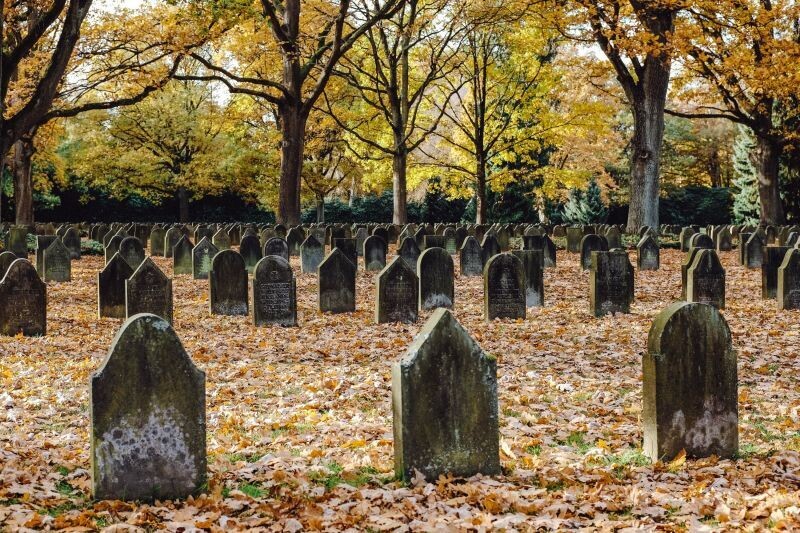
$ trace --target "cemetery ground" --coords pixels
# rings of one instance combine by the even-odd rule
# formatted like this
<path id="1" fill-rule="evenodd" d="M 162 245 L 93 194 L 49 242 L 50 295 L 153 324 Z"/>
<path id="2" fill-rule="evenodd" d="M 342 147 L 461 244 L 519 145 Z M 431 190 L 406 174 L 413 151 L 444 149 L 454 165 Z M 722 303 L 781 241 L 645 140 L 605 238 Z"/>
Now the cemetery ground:
<path id="1" fill-rule="evenodd" d="M 48 336 L 0 338 L 0 526 L 3 530 L 61 528 L 94 529 L 121 523 L 145 529 L 228 530 L 262 527 L 278 530 L 374 530 L 454 528 L 591 528 L 640 527 L 673 530 L 794 528 L 800 523 L 800 378 L 798 311 L 778 311 L 774 300 L 761 300 L 761 271 L 738 266 L 737 251 L 721 253 L 727 288 L 725 314 L 738 355 L 740 450 L 737 460 L 677 458 L 665 464 L 652 464 L 641 452 L 641 360 L 652 320 L 659 311 L 680 297 L 682 252 L 662 249 L 660 271 L 636 271 L 636 298 L 631 314 L 593 318 L 589 311 L 588 272 L 581 272 L 578 255 L 558 250 L 558 268 L 545 270 L 545 307 L 529 309 L 527 320 L 484 322 L 482 277 L 457 277 L 455 316 L 498 364 L 502 476 L 424 481 L 419 476 L 405 483 L 394 478 L 391 396 L 391 364 L 400 358 L 431 312 L 422 312 L 416 325 L 374 324 L 375 275 L 359 265 L 356 313 L 323 316 L 317 312 L 317 278 L 300 272 L 297 256 L 290 259 L 297 278 L 299 328 L 254 327 L 251 318 L 208 315 L 208 282 L 183 275 L 174 278 L 174 327 L 189 355 L 206 374 L 209 471 L 205 493 L 186 501 L 143 503 L 91 500 L 89 464 L 89 377 L 100 365 L 122 321 L 96 318 L 96 274 L 102 267 L 102 257 L 86 256 L 72 264 L 72 282 L 48 284 Z M 171 276 L 173 260 L 155 257 L 157 265 Z"/>

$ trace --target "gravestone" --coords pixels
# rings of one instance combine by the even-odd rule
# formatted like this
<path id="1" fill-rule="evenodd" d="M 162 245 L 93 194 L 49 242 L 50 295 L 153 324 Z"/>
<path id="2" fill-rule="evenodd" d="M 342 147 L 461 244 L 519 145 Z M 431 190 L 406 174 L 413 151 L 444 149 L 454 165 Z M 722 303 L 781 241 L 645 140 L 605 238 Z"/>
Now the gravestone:
<path id="1" fill-rule="evenodd" d="M 172 281 L 157 267 L 150 257 L 147 257 L 125 282 L 125 298 L 126 318 L 129 319 L 138 313 L 147 313 L 159 316 L 172 323 L 173 317 Z"/>
<path id="2" fill-rule="evenodd" d="M 472 236 L 467 236 L 464 240 L 459 251 L 460 271 L 462 276 L 481 276 L 483 273 L 483 252 L 481 247 L 476 238 Z"/>
<path id="3" fill-rule="evenodd" d="M 526 307 L 544 307 L 544 285 L 543 281 L 544 263 L 544 254 L 543 250 L 516 250 L 511 253 L 521 260 L 525 276 L 525 285 Z"/>
<path id="4" fill-rule="evenodd" d="M 210 242 L 213 238 L 214 231 L 210 227 L 206 225 L 198 225 L 194 233 L 194 242 L 200 243 L 204 237 Z"/>
<path id="5" fill-rule="evenodd" d="M 273 237 L 268 240 L 264 246 L 263 256 L 277 256 L 289 261 L 289 247 L 287 243 L 284 239 L 277 237 Z"/>
<path id="6" fill-rule="evenodd" d="M 446 249 L 434 247 L 425 249 L 418 259 L 417 271 L 419 275 L 419 309 L 426 310 L 442 307 L 453 309 L 454 303 L 454 263 L 450 254 Z"/>
<path id="7" fill-rule="evenodd" d="M 630 313 L 630 307 L 634 299 L 634 270 L 629 260 L 627 252 L 623 250 L 617 250 L 593 252 L 591 256 L 591 264 L 589 285 L 590 293 L 590 310 L 595 317 L 599 317 L 613 313 Z"/>
<path id="8" fill-rule="evenodd" d="M 119 235 L 113 235 L 109 240 L 107 244 L 104 248 L 104 259 L 106 264 L 110 261 L 113 256 L 117 253 L 122 242 L 126 237 Z M 37 257 L 38 260 L 38 254 Z"/>
<path id="9" fill-rule="evenodd" d="M 641 238 L 637 245 L 637 268 L 640 270 L 658 270 L 660 267 L 660 248 L 654 237 L 649 233 Z"/>
<path id="10" fill-rule="evenodd" d="M 10 227 L 6 240 L 6 247 L 8 251 L 15 254 L 18 258 L 27 259 L 28 255 L 27 241 L 28 229 L 25 227 L 15 227 Z"/>
<path id="11" fill-rule="evenodd" d="M 307 273 L 316 275 L 318 267 L 324 258 L 324 246 L 312 232 L 300 246 L 301 269 L 301 273 Z"/>
<path id="12" fill-rule="evenodd" d="M 690 249 L 693 248 L 714 249 L 715 245 L 711 237 L 705 234 L 700 233 L 696 233 L 690 237 L 689 241 L 689 245 Z"/>
<path id="13" fill-rule="evenodd" d="M 484 269 L 484 317 L 488 322 L 498 318 L 524 319 L 526 315 L 526 287 L 524 269 L 520 259 L 511 254 L 505 253 L 496 255 L 489 260 Z"/>
<path id="14" fill-rule="evenodd" d="M 469 477 L 476 474 L 495 475 L 500 473 L 499 448 L 499 424 L 496 359 L 483 351 L 447 309 L 437 309 L 415 338 L 402 360 L 392 365 L 392 388 L 395 470 L 397 478 L 410 480 L 418 470 L 426 479 L 434 481 L 442 475 Z"/>
<path id="15" fill-rule="evenodd" d="M 583 237 L 580 246 L 580 258 L 582 270 L 589 270 L 592 265 L 592 252 L 599 251 L 608 251 L 608 244 L 602 236 L 595 234 L 588 234 Z"/>
<path id="16" fill-rule="evenodd" d="M 344 254 L 340 249 L 334 248 L 320 264 L 318 268 L 319 283 L 318 288 L 318 296 L 319 310 L 324 313 L 342 313 L 355 311 L 356 283 L 356 266 Z"/>
<path id="17" fill-rule="evenodd" d="M 615 227 L 613 226 L 606 230 L 604 235 L 606 239 L 607 243 L 608 249 L 622 248 L 622 240 L 620 231 Z"/>
<path id="18" fill-rule="evenodd" d="M 184 236 L 181 228 L 173 227 L 168 229 L 165 233 L 164 244 L 164 257 L 171 258 L 173 257 L 174 248 L 183 236 Z"/>
<path id="19" fill-rule="evenodd" d="M 778 280 L 777 291 L 778 309 L 783 310 L 796 309 L 800 309 L 800 250 L 795 248 L 790 248 L 785 255 L 783 261 L 778 270 Z M 2 255 L 0 255 L 0 260 L 2 259 Z"/>
<path id="20" fill-rule="evenodd" d="M 104 317 L 122 319 L 126 318 L 125 305 L 125 282 L 133 273 L 134 269 L 117 253 L 106 265 L 104 269 L 98 273 L 98 283 L 97 287 L 98 301 L 98 317 L 102 318 Z"/>
<path id="21" fill-rule="evenodd" d="M 442 234 L 445 240 L 445 248 L 449 254 L 453 255 L 457 253 L 459 245 L 457 242 L 457 233 L 455 229 L 451 227 L 444 228 L 443 234 Z"/>
<path id="22" fill-rule="evenodd" d="M 232 250 L 222 250 L 214 256 L 209 274 L 209 291 L 210 313 L 214 315 L 241 316 L 249 313 L 248 301 L 248 276 L 244 261 L 240 254 Z"/>
<path id="23" fill-rule="evenodd" d="M 681 296 L 682 301 L 687 299 L 688 271 L 694 262 L 696 256 L 699 251 L 706 248 L 699 248 L 691 247 L 685 256 L 681 264 L 681 285 L 682 289 Z"/>
<path id="24" fill-rule="evenodd" d="M 205 374 L 194 365 L 171 326 L 162 318 L 149 314 L 140 314 L 130 318 L 118 332 L 102 366 L 91 378 L 91 466 L 94 498 L 98 500 L 154 500 L 183 499 L 199 491 L 206 481 L 206 437 Z"/>
<path id="25" fill-rule="evenodd" d="M 239 250 L 245 262 L 246 268 L 248 272 L 253 272 L 255 266 L 258 262 L 263 257 L 261 244 L 258 237 L 254 235 L 244 235 L 241 240 Z"/>
<path id="26" fill-rule="evenodd" d="M 647 354 L 643 356 L 643 403 L 642 418 L 644 438 L 644 453 L 654 461 L 670 461 L 684 449 L 689 457 L 734 457 L 738 451 L 738 395 L 736 354 L 732 348 L 730 331 L 724 318 L 714 306 L 698 303 L 676 302 L 664 309 L 655 319 L 649 333 Z M 710 250 L 703 250 L 702 255 L 715 254 Z"/>
<path id="27" fill-rule="evenodd" d="M 364 227 L 360 227 L 356 232 L 354 237 L 356 241 L 356 249 L 358 256 L 364 256 L 364 244 L 366 240 L 369 235 L 367 229 Z"/>
<path id="28" fill-rule="evenodd" d="M 149 244 L 150 250 L 150 255 L 160 257 L 165 256 L 165 244 L 166 230 L 160 227 L 154 227 L 150 234 Z"/>
<path id="29" fill-rule="evenodd" d="M 481 244 L 482 252 L 482 262 L 484 267 L 492 257 L 501 253 L 501 247 L 499 242 L 493 232 L 487 232 Z"/>
<path id="30" fill-rule="evenodd" d="M 288 261 L 282 257 L 275 255 L 266 255 L 256 266 L 253 277 L 252 291 L 253 311 L 253 317 L 255 326 L 266 325 L 297 326 L 296 284 L 294 275 Z"/>
<path id="31" fill-rule="evenodd" d="M 60 238 L 56 238 L 44 251 L 43 256 L 43 278 L 45 282 L 67 282 L 71 280 L 71 260 L 69 251 L 64 245 Z"/>
<path id="32" fill-rule="evenodd" d="M 212 243 L 219 251 L 228 250 L 231 248 L 231 239 L 229 233 L 225 228 L 221 228 L 213 235 L 212 239 Z"/>
<path id="33" fill-rule="evenodd" d="M 752 269 L 761 267 L 763 260 L 763 249 L 766 243 L 759 233 L 756 232 L 750 235 L 744 246 L 743 254 L 744 254 L 743 263 L 746 268 Z"/>
<path id="34" fill-rule="evenodd" d="M 689 227 L 685 227 L 680 231 L 679 238 L 680 244 L 680 248 L 682 252 L 688 252 L 690 247 L 690 240 L 693 235 L 697 233 L 693 228 Z"/>
<path id="35" fill-rule="evenodd" d="M 385 241 L 380 236 L 372 235 L 365 239 L 363 246 L 365 269 L 368 271 L 381 271 L 386 265 L 387 246 Z"/>
<path id="36" fill-rule="evenodd" d="M 583 239 L 584 235 L 582 228 L 578 227 L 566 227 L 567 251 L 571 253 L 579 253 L 581 248 L 581 240 Z"/>
<path id="37" fill-rule="evenodd" d="M 292 227 L 287 233 L 286 238 L 286 242 L 288 249 L 288 254 L 291 256 L 300 256 L 300 247 L 306 237 L 304 230 L 299 227 Z"/>
<path id="38" fill-rule="evenodd" d="M 409 265 L 400 257 L 395 257 L 376 277 L 376 320 L 377 324 L 393 322 L 416 323 L 418 316 L 419 284 L 417 276 Z"/>
<path id="39" fill-rule="evenodd" d="M 81 259 L 81 239 L 80 234 L 77 229 L 70 227 L 64 232 L 64 236 L 62 238 L 62 242 L 69 252 L 71 259 Z"/>
<path id="40" fill-rule="evenodd" d="M 784 246 L 772 246 L 765 246 L 762 253 L 762 265 L 761 269 L 762 275 L 762 299 L 772 299 L 777 297 L 778 274 L 778 270 L 782 263 L 790 247 Z"/>
<path id="41" fill-rule="evenodd" d="M 173 275 L 192 274 L 193 271 L 192 262 L 193 255 L 192 251 L 194 247 L 192 243 L 187 236 L 182 235 L 179 241 L 173 248 Z"/>
<path id="42" fill-rule="evenodd" d="M 278 237 L 274 229 L 270 228 L 266 228 L 261 231 L 259 235 L 260 239 L 261 247 L 262 249 L 270 239 Z"/>
<path id="43" fill-rule="evenodd" d="M 417 261 L 421 252 L 414 238 L 408 237 L 402 240 L 398 251 L 398 255 L 405 260 L 408 266 L 413 269 L 416 274 Z"/>
<path id="44" fill-rule="evenodd" d="M 546 268 L 556 268 L 556 248 L 554 242 L 545 234 L 541 235 L 529 235 L 523 236 L 523 250 L 538 250 L 542 251 L 543 266 Z"/>
<path id="45" fill-rule="evenodd" d="M 339 248 L 345 256 L 355 265 L 357 270 L 358 262 L 358 256 L 356 246 L 356 239 L 352 238 L 335 238 L 334 241 L 334 247 Z"/>
<path id="46" fill-rule="evenodd" d="M 119 254 L 130 266 L 134 270 L 139 266 L 144 259 L 146 254 L 142 244 L 137 237 L 126 237 L 120 242 L 118 252 Z"/>
<path id="47" fill-rule="evenodd" d="M 686 301 L 707 304 L 722 310 L 725 306 L 725 271 L 720 262 L 716 250 L 700 249 L 695 256 L 692 264 L 687 271 Z"/>
<path id="48" fill-rule="evenodd" d="M 715 233 L 714 242 L 715 240 L 715 247 L 718 252 L 726 251 L 730 251 L 733 249 L 732 242 L 732 236 L 730 231 L 728 227 L 724 226 Z"/>
<path id="49" fill-rule="evenodd" d="M 281 224 L 278 224 L 274 226 L 275 236 L 285 239 L 287 235 L 288 230 L 285 226 Z"/>
<path id="50" fill-rule="evenodd" d="M 204 237 L 192 250 L 192 271 L 193 279 L 207 279 L 212 265 L 213 258 L 219 251 L 211 242 L 208 237 Z"/>
<path id="51" fill-rule="evenodd" d="M 13 253 L 9 251 L 4 252 L 0 253 L 0 281 L 7 271 L 10 266 L 18 257 Z"/>
<path id="52" fill-rule="evenodd" d="M 444 249 L 446 245 L 446 241 L 444 236 L 438 235 L 425 235 L 423 239 L 424 245 L 423 250 L 429 248 L 436 247 Z"/>
<path id="53" fill-rule="evenodd" d="M 46 285 L 40 278 L 32 264 L 26 259 L 18 259 L 11 263 L 0 282 L 0 334 L 6 336 L 14 336 L 21 332 L 25 336 L 44 336 L 46 332 L 46 310 L 47 304 Z"/>

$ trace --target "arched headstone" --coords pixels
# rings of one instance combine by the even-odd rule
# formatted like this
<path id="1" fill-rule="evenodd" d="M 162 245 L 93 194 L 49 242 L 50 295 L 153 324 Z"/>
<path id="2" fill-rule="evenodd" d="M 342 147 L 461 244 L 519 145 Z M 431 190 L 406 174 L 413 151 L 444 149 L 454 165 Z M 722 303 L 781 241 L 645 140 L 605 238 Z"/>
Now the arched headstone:
<path id="1" fill-rule="evenodd" d="M 232 250 L 223 250 L 216 254 L 212 260 L 212 265 L 209 274 L 209 301 L 211 314 L 236 316 L 248 314 L 248 276 L 244 261 L 240 254 Z"/>
<path id="2" fill-rule="evenodd" d="M 256 266 L 254 271 L 252 288 L 253 314 L 254 324 L 258 326 L 272 324 L 286 326 L 297 326 L 296 285 L 294 275 L 288 261 L 282 257 L 275 255 L 266 255 Z"/>
<path id="3" fill-rule="evenodd" d="M 376 323 L 394 322 L 413 323 L 417 321 L 418 315 L 419 282 L 417 276 L 408 264 L 401 257 L 397 257 L 392 261 L 376 276 Z"/>
<path id="4" fill-rule="evenodd" d="M 355 311 L 356 305 L 356 267 L 344 254 L 340 249 L 334 248 L 318 267 L 318 296 L 319 310 L 324 313 L 342 313 Z"/>
<path id="5" fill-rule="evenodd" d="M 40 278 L 32 264 L 26 259 L 17 259 L 11 263 L 0 282 L 0 334 L 7 336 L 14 336 L 21 332 L 25 336 L 42 336 L 46 334 L 47 299 L 46 290 L 46 285 Z"/>
<path id="6" fill-rule="evenodd" d="M 125 305 L 125 282 L 133 274 L 134 270 L 122 257 L 118 252 L 108 263 L 103 270 L 98 273 L 98 317 L 102 318 L 104 317 L 122 319 L 126 318 Z"/>
<path id="7" fill-rule="evenodd" d="M 121 257 L 128 263 L 130 267 L 134 270 L 139 266 L 144 259 L 146 254 L 143 246 L 139 239 L 135 237 L 126 237 L 120 242 L 118 252 Z"/>
<path id="8" fill-rule="evenodd" d="M 522 319 L 526 317 L 525 277 L 522 263 L 520 259 L 511 254 L 503 253 L 490 258 L 484 270 L 484 318 L 489 321 L 499 318 Z"/>
<path id="9" fill-rule="evenodd" d="M 454 305 L 454 265 L 452 257 L 448 251 L 442 248 L 434 247 L 424 250 L 418 259 L 417 271 L 419 275 L 419 309 L 428 310 L 442 307 L 452 309 Z"/>

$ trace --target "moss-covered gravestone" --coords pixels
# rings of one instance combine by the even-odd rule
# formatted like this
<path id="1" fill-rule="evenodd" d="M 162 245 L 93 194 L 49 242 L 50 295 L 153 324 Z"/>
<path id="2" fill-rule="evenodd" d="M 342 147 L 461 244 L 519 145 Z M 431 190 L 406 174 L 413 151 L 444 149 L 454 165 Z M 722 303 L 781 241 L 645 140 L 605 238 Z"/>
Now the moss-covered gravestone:
<path id="1" fill-rule="evenodd" d="M 161 227 L 156 226 L 151 230 L 149 241 L 150 255 L 154 256 L 163 257 L 165 254 L 165 240 L 166 230 Z"/>
<path id="2" fill-rule="evenodd" d="M 762 299 L 771 299 L 776 298 L 777 294 L 778 276 L 778 270 L 782 263 L 789 248 L 785 246 L 767 246 L 763 249 L 761 270 L 762 272 Z"/>
<path id="3" fill-rule="evenodd" d="M 314 234 L 310 234 L 300 246 L 301 272 L 316 275 L 319 265 L 324 258 L 324 245 Z"/>
<path id="4" fill-rule="evenodd" d="M 544 307 L 544 285 L 543 281 L 544 261 L 544 253 L 542 249 L 536 250 L 516 250 L 511 253 L 521 260 L 525 274 L 525 283 L 526 307 Z"/>
<path id="5" fill-rule="evenodd" d="M 304 229 L 300 227 L 293 227 L 287 232 L 286 241 L 288 248 L 288 252 L 290 256 L 300 256 L 300 247 L 306 237 Z"/>
<path id="6" fill-rule="evenodd" d="M 10 266 L 18 258 L 15 253 L 8 251 L 0 253 L 0 278 L 1 280 Z"/>
<path id="7" fill-rule="evenodd" d="M 228 250 L 231 248 L 231 239 L 228 231 L 224 228 L 220 228 L 212 237 L 212 243 L 219 251 Z"/>
<path id="8" fill-rule="evenodd" d="M 159 316 L 172 323 L 173 315 L 172 281 L 157 267 L 150 257 L 147 257 L 125 282 L 125 296 L 126 318 L 142 313 L 147 313 Z"/>
<path id="9" fill-rule="evenodd" d="M 356 241 L 356 250 L 358 256 L 364 256 L 364 244 L 369 235 L 368 230 L 364 227 L 359 227 L 356 231 L 354 237 Z"/>
<path id="10" fill-rule="evenodd" d="M 590 291 L 590 310 L 595 317 L 600 317 L 612 313 L 630 313 L 630 307 L 634 299 L 634 269 L 630 262 L 626 251 L 617 249 L 609 251 L 596 251 L 591 254 L 591 264 L 589 285 Z"/>
<path id="11" fill-rule="evenodd" d="M 232 250 L 222 250 L 214 256 L 209 274 L 209 296 L 210 314 L 215 315 L 227 315 L 234 316 L 247 315 L 249 311 L 248 300 L 248 276 L 244 261 L 240 254 Z"/>
<path id="12" fill-rule="evenodd" d="M 493 232 L 489 230 L 484 237 L 481 243 L 482 253 L 482 262 L 484 267 L 492 257 L 501 253 L 501 247 L 497 238 Z"/>
<path id="13" fill-rule="evenodd" d="M 188 236 L 182 235 L 179 240 L 173 248 L 173 275 L 192 274 L 192 251 L 194 247 Z"/>
<path id="14" fill-rule="evenodd" d="M 672 460 L 682 449 L 691 457 L 706 457 L 711 456 L 734 457 L 738 449 L 737 365 L 735 353 L 732 348 L 730 331 L 725 320 L 715 307 L 698 303 L 676 302 L 663 310 L 655 319 L 648 336 L 648 352 L 643 358 L 643 399 L 644 453 L 654 460 Z"/>
<path id="15" fill-rule="evenodd" d="M 103 270 L 98 273 L 98 317 L 102 318 L 104 317 L 122 319 L 126 318 L 125 305 L 125 282 L 133 273 L 134 269 L 117 252 L 108 263 Z"/>
<path id="16" fill-rule="evenodd" d="M 184 235 L 181 229 L 177 227 L 173 227 L 166 230 L 164 240 L 164 257 L 172 258 L 174 254 L 174 248 L 178 243 Z"/>
<path id="17" fill-rule="evenodd" d="M 482 249 L 476 238 L 472 236 L 466 236 L 459 250 L 460 272 L 462 276 L 481 276 L 483 273 L 483 266 Z"/>
<path id="18" fill-rule="evenodd" d="M 702 233 L 696 233 L 691 236 L 689 240 L 689 244 L 690 248 L 714 249 L 715 247 L 713 240 L 710 236 Z"/>
<path id="19" fill-rule="evenodd" d="M 660 249 L 657 242 L 651 233 L 646 233 L 639 241 L 637 245 L 637 268 L 640 270 L 658 270 L 660 267 Z"/>
<path id="20" fill-rule="evenodd" d="M 27 259 L 28 255 L 27 242 L 28 229 L 25 227 L 15 227 L 10 227 L 6 240 L 6 246 L 7 250 L 14 254 L 19 258 Z"/>
<path id="21" fill-rule="evenodd" d="M 339 248 L 333 248 L 326 258 L 321 262 L 318 268 L 318 300 L 320 313 L 342 313 L 355 311 L 356 305 L 356 266 L 344 254 Z"/>
<path id="22" fill-rule="evenodd" d="M 46 249 L 43 254 L 43 277 L 45 282 L 67 282 L 71 280 L 71 259 L 69 250 L 64 245 L 60 238 L 56 238 Z"/>
<path id="23" fill-rule="evenodd" d="M 606 230 L 604 235 L 607 243 L 608 249 L 622 248 L 622 243 L 621 234 L 618 228 L 612 226 Z"/>
<path id="24" fill-rule="evenodd" d="M 747 268 L 760 268 L 763 260 L 763 249 L 765 245 L 765 242 L 760 233 L 754 232 L 748 238 L 743 247 L 743 265 Z"/>
<path id="25" fill-rule="evenodd" d="M 718 252 L 726 251 L 730 251 L 733 249 L 731 232 L 728 226 L 724 226 L 715 233 L 714 237 L 715 247 Z"/>
<path id="26" fill-rule="evenodd" d="M 793 309 L 800 309 L 800 249 L 793 248 L 788 250 L 778 271 L 778 280 L 777 293 L 778 309 L 784 310 Z"/>
<path id="27" fill-rule="evenodd" d="M 135 237 L 126 237 L 120 242 L 118 252 L 121 257 L 128 263 L 131 268 L 135 270 L 141 263 L 144 259 L 146 254 L 143 246 L 140 240 Z"/>
<path id="28" fill-rule="evenodd" d="M 366 238 L 363 245 L 365 269 L 368 271 L 381 271 L 386 265 L 387 245 L 384 239 L 377 235 L 373 235 Z"/>
<path id="29" fill-rule="evenodd" d="M 700 250 L 705 248 L 697 248 L 691 247 L 684 257 L 681 264 L 681 287 L 682 285 L 681 300 L 687 300 L 688 271 L 694 262 L 695 259 Z"/>
<path id="30" fill-rule="evenodd" d="M 416 240 L 412 237 L 407 237 L 402 239 L 400 246 L 398 250 L 398 255 L 406 261 L 407 265 L 413 269 L 416 272 L 417 261 L 421 252 Z"/>
<path id="31" fill-rule="evenodd" d="M 457 253 L 458 249 L 457 237 L 456 228 L 448 227 L 443 230 L 443 236 L 445 240 L 445 248 L 449 254 L 453 255 Z"/>
<path id="32" fill-rule="evenodd" d="M 454 265 L 452 257 L 448 251 L 442 248 L 435 247 L 424 250 L 418 259 L 417 271 L 419 275 L 419 309 L 428 310 L 440 307 L 453 309 L 454 303 Z"/>
<path id="33" fill-rule="evenodd" d="M 63 233 L 62 242 L 69 252 L 71 259 L 81 259 L 81 239 L 79 231 L 75 227 L 70 227 Z"/>
<path id="34" fill-rule="evenodd" d="M 419 282 L 417 276 L 408 264 L 400 257 L 395 257 L 376 277 L 376 323 L 394 322 L 413 323 L 417 321 L 418 316 Z"/>
<path id="35" fill-rule="evenodd" d="M 725 271 L 715 250 L 705 249 L 700 249 L 696 254 L 692 263 L 687 272 L 686 301 L 704 303 L 722 310 L 725 306 Z"/>
<path id="36" fill-rule="evenodd" d="M 288 261 L 282 257 L 274 255 L 266 255 L 255 267 L 252 286 L 253 315 L 254 325 L 266 325 L 297 326 L 296 284 L 294 275 Z"/>
<path id="37" fill-rule="evenodd" d="M 239 252 L 243 257 L 247 271 L 252 272 L 258 262 L 263 257 L 261 244 L 260 243 L 259 238 L 254 235 L 245 234 L 242 238 L 240 243 Z"/>
<path id="38" fill-rule="evenodd" d="M 580 246 L 580 261 L 582 270 L 589 270 L 592 266 L 592 252 L 599 251 L 608 251 L 609 249 L 606 239 L 602 236 L 595 234 L 587 234 L 582 238 Z"/>
<path id="39" fill-rule="evenodd" d="M 416 337 L 404 358 L 392 367 L 392 385 L 395 470 L 398 477 L 409 479 L 419 470 L 428 480 L 435 480 L 443 473 L 465 478 L 477 474 L 494 475 L 500 473 L 499 449 L 498 400 L 495 358 L 485 353 L 448 310 L 441 308 L 435 311 Z"/>
<path id="40" fill-rule="evenodd" d="M 32 264 L 26 259 L 17 259 L 11 263 L 0 282 L 0 334 L 7 336 L 13 336 L 21 332 L 24 336 L 42 336 L 46 334 L 46 285 L 40 278 Z"/>
<path id="41" fill-rule="evenodd" d="M 43 266 L 44 268 L 44 252 L 58 237 L 54 235 L 36 235 L 36 260 L 35 267 L 40 277 L 43 277 L 44 273 Z"/>
<path id="42" fill-rule="evenodd" d="M 571 253 L 579 253 L 580 249 L 581 241 L 584 235 L 583 229 L 579 227 L 567 227 L 565 231 L 567 242 L 567 251 Z"/>
<path id="43" fill-rule="evenodd" d="M 95 499 L 143 500 L 147 501 L 186 498 L 201 489 L 206 479 L 206 442 L 205 373 L 194 365 L 171 326 L 162 318 L 149 314 L 139 314 L 130 318 L 120 329 L 102 366 L 91 377 L 91 460 L 93 495 Z"/>
<path id="44" fill-rule="evenodd" d="M 680 248 L 682 252 L 688 252 L 690 247 L 690 238 L 698 232 L 690 227 L 685 227 L 680 231 L 679 238 L 680 244 Z"/>
<path id="45" fill-rule="evenodd" d="M 289 261 L 289 247 L 286 241 L 279 237 L 272 237 L 265 243 L 263 253 L 264 257 L 271 256 L 281 257 L 287 261 Z"/>
<path id="46" fill-rule="evenodd" d="M 198 225 L 194 232 L 194 241 L 198 243 L 198 245 L 203 238 L 209 239 L 209 243 L 213 237 L 214 232 L 210 226 L 201 224 L 202 225 Z"/>
<path id="47" fill-rule="evenodd" d="M 522 263 L 518 257 L 508 253 L 494 255 L 486 265 L 484 272 L 484 318 L 489 321 L 499 318 L 522 319 L 526 317 L 525 275 Z"/>
<path id="48" fill-rule="evenodd" d="M 219 251 L 211 242 L 208 237 L 204 237 L 197 245 L 193 247 L 191 254 L 192 274 L 194 279 L 207 279 L 210 271 L 213 258 Z"/>
<path id="49" fill-rule="evenodd" d="M 523 250 L 541 250 L 543 255 L 542 258 L 544 268 L 556 268 L 556 249 L 555 245 L 551 239 L 539 229 L 535 231 L 541 231 L 543 234 L 531 235 L 527 235 L 523 236 Z"/>

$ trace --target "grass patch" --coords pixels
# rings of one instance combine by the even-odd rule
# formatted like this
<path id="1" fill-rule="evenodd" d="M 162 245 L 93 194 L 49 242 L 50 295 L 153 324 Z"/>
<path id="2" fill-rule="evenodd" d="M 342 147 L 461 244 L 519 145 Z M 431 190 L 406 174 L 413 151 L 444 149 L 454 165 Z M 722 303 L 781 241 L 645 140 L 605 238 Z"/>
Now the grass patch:
<path id="1" fill-rule="evenodd" d="M 639 450 L 633 449 L 628 449 L 619 454 L 613 454 L 600 457 L 603 464 L 613 466 L 613 472 L 615 477 L 619 479 L 624 479 L 629 468 L 644 466 L 651 464 L 651 460 Z"/>
<path id="2" fill-rule="evenodd" d="M 239 462 L 243 461 L 249 463 L 254 463 L 261 459 L 264 456 L 261 454 L 248 454 L 234 453 L 226 455 L 227 459 L 231 462 Z"/>
<path id="3" fill-rule="evenodd" d="M 535 456 L 539 456 L 541 453 L 542 449 L 541 445 L 536 444 L 538 445 L 533 445 L 525 447 L 525 452 L 531 455 Z"/>
<path id="4" fill-rule="evenodd" d="M 584 454 L 592 447 L 590 443 L 586 441 L 586 436 L 585 432 L 573 432 L 563 441 L 557 440 L 556 442 L 560 445 L 567 445 L 571 446 L 576 449 L 579 453 Z"/>
<path id="5" fill-rule="evenodd" d="M 341 483 L 345 481 L 341 475 L 344 469 L 341 465 L 335 462 L 327 464 L 326 470 L 311 473 L 310 477 L 311 481 L 325 486 L 326 490 L 331 490 Z"/>
<path id="6" fill-rule="evenodd" d="M 247 483 L 246 484 L 242 484 L 239 488 L 240 491 L 246 495 L 254 499 L 259 499 L 266 495 L 266 492 L 256 485 Z"/>

